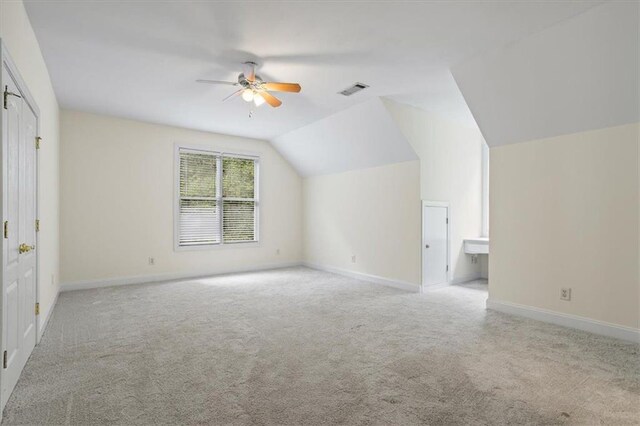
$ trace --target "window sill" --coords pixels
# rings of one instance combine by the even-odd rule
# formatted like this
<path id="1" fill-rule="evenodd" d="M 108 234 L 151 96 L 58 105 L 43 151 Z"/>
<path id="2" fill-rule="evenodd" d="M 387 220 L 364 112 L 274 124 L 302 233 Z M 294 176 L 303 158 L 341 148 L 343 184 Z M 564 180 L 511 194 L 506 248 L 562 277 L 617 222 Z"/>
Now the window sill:
<path id="1" fill-rule="evenodd" d="M 259 240 L 254 242 L 243 242 L 220 244 L 203 245 L 183 246 L 175 246 L 174 249 L 175 252 L 191 251 L 214 250 L 237 249 L 242 248 L 257 248 L 261 246 Z"/>

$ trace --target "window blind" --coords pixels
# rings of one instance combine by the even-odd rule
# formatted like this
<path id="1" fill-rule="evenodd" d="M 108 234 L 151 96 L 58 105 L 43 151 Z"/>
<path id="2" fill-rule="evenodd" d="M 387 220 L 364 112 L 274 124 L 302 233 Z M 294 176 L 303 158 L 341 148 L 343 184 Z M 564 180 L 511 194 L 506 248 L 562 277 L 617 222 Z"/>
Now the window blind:
<path id="1" fill-rule="evenodd" d="M 223 161 L 223 237 L 225 242 L 255 241 L 255 161 L 251 159 L 224 156 Z"/>
<path id="2" fill-rule="evenodd" d="M 257 221 L 258 203 L 256 183 L 257 179 L 257 158 L 244 157 L 205 151 L 197 151 L 179 148 L 179 188 L 177 238 L 179 246 L 192 246 L 236 243 L 257 241 Z"/>
<path id="3" fill-rule="evenodd" d="M 219 157 L 211 153 L 180 150 L 180 172 L 179 229 L 179 245 L 184 246 L 221 243 L 220 225 L 220 205 L 217 192 L 217 165 Z"/>

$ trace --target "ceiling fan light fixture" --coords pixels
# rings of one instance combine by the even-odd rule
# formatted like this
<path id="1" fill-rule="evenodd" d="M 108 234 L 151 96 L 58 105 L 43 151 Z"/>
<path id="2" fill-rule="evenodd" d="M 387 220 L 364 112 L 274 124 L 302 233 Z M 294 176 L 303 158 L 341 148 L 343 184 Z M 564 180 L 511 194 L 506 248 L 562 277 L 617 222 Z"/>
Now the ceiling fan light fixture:
<path id="1" fill-rule="evenodd" d="M 243 100 L 247 101 L 245 102 L 252 102 L 250 101 L 254 100 L 254 94 L 253 90 L 248 88 L 243 91 L 242 96 Z"/>
<path id="2" fill-rule="evenodd" d="M 259 94 L 261 93 L 256 93 L 255 95 L 254 93 L 253 101 L 255 105 L 256 106 L 258 107 L 264 104 L 265 102 L 264 98 Z"/>

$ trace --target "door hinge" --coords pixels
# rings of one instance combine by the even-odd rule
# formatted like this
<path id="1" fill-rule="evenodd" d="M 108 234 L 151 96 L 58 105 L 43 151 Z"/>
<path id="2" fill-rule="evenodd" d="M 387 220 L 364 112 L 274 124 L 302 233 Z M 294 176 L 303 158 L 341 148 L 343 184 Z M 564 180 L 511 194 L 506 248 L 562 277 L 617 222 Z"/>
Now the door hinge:
<path id="1" fill-rule="evenodd" d="M 5 350 L 3 354 L 3 368 L 6 369 L 7 367 L 7 351 Z"/>
<path id="2" fill-rule="evenodd" d="M 7 109 L 7 102 L 8 96 L 14 96 L 20 98 L 22 97 L 18 94 L 8 91 L 8 86 L 5 85 L 4 94 L 4 109 Z"/>
<path id="3" fill-rule="evenodd" d="M 448 224 L 449 223 L 449 219 L 447 217 L 446 219 L 446 223 Z"/>
<path id="4" fill-rule="evenodd" d="M 446 266 L 446 270 L 448 273 L 449 267 L 449 265 Z"/>
<path id="5" fill-rule="evenodd" d="M 38 137 L 35 138 L 36 149 L 40 149 L 41 142 L 42 138 L 38 136 Z"/>
<path id="6" fill-rule="evenodd" d="M 5 221 L 4 224 L 4 238 L 7 239 L 8 237 L 8 221 Z"/>
<path id="7" fill-rule="evenodd" d="M 35 231 L 38 232 L 40 231 L 40 223 L 39 219 L 36 219 L 35 222 Z"/>
<path id="8" fill-rule="evenodd" d="M 38 302 L 35 305 L 35 314 L 36 316 L 40 314 L 40 306 Z"/>

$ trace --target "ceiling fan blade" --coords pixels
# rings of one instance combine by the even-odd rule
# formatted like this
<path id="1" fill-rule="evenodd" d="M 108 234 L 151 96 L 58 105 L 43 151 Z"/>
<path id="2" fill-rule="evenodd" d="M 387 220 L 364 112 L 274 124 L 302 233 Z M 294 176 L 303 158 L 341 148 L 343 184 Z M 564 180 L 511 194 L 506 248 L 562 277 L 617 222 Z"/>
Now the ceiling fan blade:
<path id="1" fill-rule="evenodd" d="M 239 95 L 243 92 L 243 89 L 239 89 L 228 96 L 226 97 L 222 100 L 223 102 L 228 100 Z"/>
<path id="2" fill-rule="evenodd" d="M 252 62 L 247 62 L 243 64 L 243 73 L 246 80 L 250 82 L 254 82 L 255 80 L 255 68 L 256 64 Z"/>
<path id="3" fill-rule="evenodd" d="M 236 86 L 240 83 L 235 82 L 221 81 L 216 80 L 212 80 L 198 79 L 200 80 L 196 80 L 196 82 L 201 83 L 213 84 L 217 84 L 228 85 Z"/>
<path id="4" fill-rule="evenodd" d="M 293 92 L 297 93 L 301 91 L 301 86 L 296 83 L 285 83 L 271 82 L 263 83 L 263 87 L 267 90 L 285 92 Z"/>
<path id="5" fill-rule="evenodd" d="M 279 107 L 282 103 L 281 101 L 269 93 L 265 91 L 258 92 L 258 93 L 270 106 L 275 108 Z"/>

